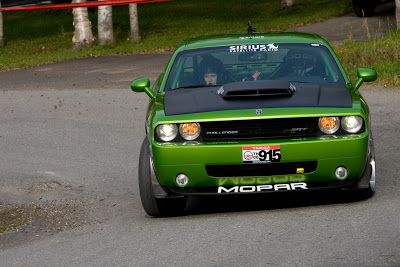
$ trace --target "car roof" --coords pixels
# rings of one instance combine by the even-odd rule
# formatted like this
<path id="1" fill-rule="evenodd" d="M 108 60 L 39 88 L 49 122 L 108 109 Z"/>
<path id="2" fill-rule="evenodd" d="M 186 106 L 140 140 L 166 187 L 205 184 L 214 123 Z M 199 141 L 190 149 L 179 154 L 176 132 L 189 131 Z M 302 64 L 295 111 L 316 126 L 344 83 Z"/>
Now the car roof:
<path id="1" fill-rule="evenodd" d="M 329 46 L 329 44 L 322 38 L 319 35 L 307 33 L 291 32 L 270 32 L 266 33 L 256 33 L 250 34 L 240 33 L 224 34 L 203 36 L 182 41 L 177 47 L 176 50 L 178 51 L 201 48 L 207 47 L 224 46 L 230 45 L 253 44 L 285 43 L 295 43 L 318 44 Z"/>

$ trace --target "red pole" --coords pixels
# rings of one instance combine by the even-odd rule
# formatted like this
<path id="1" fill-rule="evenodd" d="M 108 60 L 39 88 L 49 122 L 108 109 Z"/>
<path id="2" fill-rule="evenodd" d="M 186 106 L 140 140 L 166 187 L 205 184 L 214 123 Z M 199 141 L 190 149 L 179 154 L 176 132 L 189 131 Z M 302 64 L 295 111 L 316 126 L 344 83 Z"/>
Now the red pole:
<path id="1" fill-rule="evenodd" d="M 171 1 L 169 0 L 101 0 L 97 1 L 92 1 L 80 3 L 73 3 L 57 4 L 47 5 L 33 6 L 13 8 L 0 8 L 0 12 L 26 11 L 47 10 L 67 9 L 83 7 L 95 7 L 109 5 L 124 5 L 136 3 L 147 3 L 154 2 Z"/>

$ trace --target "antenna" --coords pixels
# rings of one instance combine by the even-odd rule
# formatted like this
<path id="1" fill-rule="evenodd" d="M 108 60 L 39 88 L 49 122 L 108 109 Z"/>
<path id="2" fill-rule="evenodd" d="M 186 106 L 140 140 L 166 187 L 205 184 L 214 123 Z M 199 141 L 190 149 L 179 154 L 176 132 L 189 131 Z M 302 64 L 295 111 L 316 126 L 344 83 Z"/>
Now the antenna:
<path id="1" fill-rule="evenodd" d="M 253 34 L 255 32 L 255 28 L 252 28 L 251 20 L 250 22 L 249 20 L 247 24 L 248 26 L 248 31 L 247 29 L 248 34 Z"/>

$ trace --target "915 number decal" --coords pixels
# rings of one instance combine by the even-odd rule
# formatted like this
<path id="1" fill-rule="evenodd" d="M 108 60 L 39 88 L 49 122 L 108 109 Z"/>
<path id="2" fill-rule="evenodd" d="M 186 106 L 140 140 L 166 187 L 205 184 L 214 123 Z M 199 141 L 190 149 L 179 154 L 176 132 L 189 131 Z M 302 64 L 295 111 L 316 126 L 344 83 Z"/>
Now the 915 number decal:
<path id="1" fill-rule="evenodd" d="M 271 146 L 250 146 L 242 147 L 242 155 L 243 163 L 261 163 L 276 162 L 280 162 L 281 158 L 280 145 L 275 145 Z"/>
<path id="2" fill-rule="evenodd" d="M 264 151 L 266 150 L 263 150 L 259 151 L 259 160 L 262 161 L 270 161 L 272 162 L 277 161 L 279 162 L 281 157 L 280 152 L 280 150 L 270 150 Z"/>

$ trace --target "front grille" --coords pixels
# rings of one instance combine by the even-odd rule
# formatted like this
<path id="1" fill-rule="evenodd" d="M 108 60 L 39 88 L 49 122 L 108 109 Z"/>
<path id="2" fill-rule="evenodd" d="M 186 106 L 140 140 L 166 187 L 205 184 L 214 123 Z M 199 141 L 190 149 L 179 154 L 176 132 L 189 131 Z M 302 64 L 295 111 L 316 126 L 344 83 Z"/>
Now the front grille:
<path id="1" fill-rule="evenodd" d="M 212 165 L 206 166 L 206 171 L 209 176 L 216 177 L 229 177 L 262 176 L 284 175 L 291 174 L 296 174 L 297 168 L 303 168 L 305 173 L 310 173 L 315 171 L 317 167 L 317 161 L 309 161 L 307 162 L 279 163 L 257 164 L 230 165 Z"/>
<path id="2" fill-rule="evenodd" d="M 258 140 L 300 137 L 308 137 L 317 135 L 317 124 L 318 118 L 298 118 L 292 119 L 265 119 L 240 121 L 207 122 L 202 125 L 203 129 L 203 137 L 205 141 L 226 140 Z"/>

